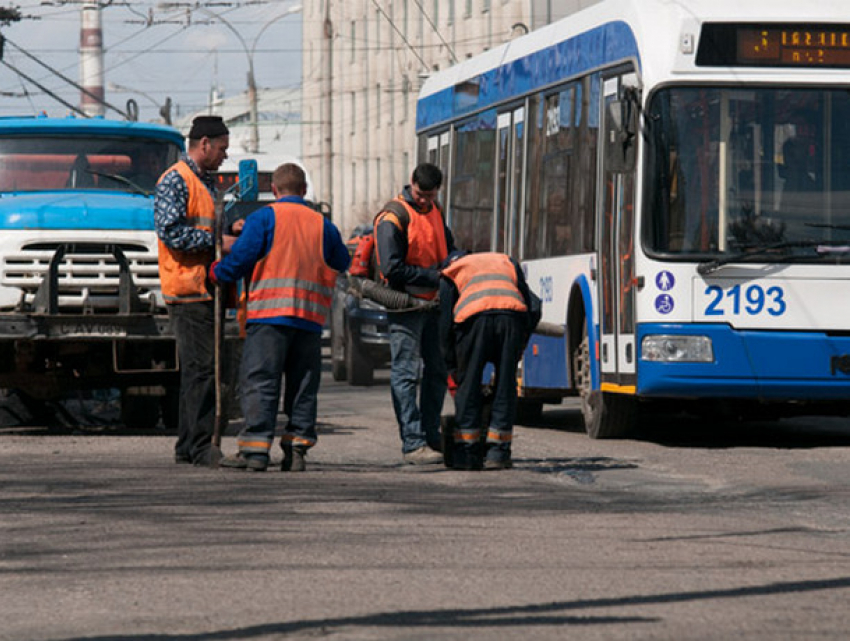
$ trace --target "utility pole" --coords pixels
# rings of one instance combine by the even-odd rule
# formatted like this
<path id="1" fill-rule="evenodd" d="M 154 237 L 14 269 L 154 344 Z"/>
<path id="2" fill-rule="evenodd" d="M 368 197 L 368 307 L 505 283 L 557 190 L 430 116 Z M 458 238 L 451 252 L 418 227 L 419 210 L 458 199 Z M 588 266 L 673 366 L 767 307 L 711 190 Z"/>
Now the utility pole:
<path id="1" fill-rule="evenodd" d="M 327 0 L 325 8 L 324 31 L 324 39 L 326 68 L 324 82 L 324 115 L 322 119 L 325 128 L 323 142 L 323 172 L 322 187 L 324 199 L 331 205 L 331 209 L 333 213 L 333 193 L 334 189 L 333 176 L 333 86 L 332 78 L 333 72 L 333 25 L 331 19 L 331 0 Z"/>

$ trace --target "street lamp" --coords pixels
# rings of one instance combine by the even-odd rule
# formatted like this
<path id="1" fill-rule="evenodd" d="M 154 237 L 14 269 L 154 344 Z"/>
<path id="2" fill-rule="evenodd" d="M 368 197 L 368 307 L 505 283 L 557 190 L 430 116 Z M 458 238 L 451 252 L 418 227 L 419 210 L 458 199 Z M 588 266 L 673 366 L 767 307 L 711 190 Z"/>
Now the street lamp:
<path id="1" fill-rule="evenodd" d="M 139 90 L 117 84 L 111 81 L 107 84 L 109 91 L 117 91 L 134 94 L 137 94 L 145 98 L 157 107 L 157 111 L 167 125 L 172 124 L 170 112 L 171 108 L 171 99 L 167 97 L 165 105 L 161 105 L 152 97 L 148 94 Z"/>
<path id="2" fill-rule="evenodd" d="M 265 23 L 255 37 L 250 48 L 241 34 L 228 20 L 204 7 L 198 6 L 197 9 L 224 24 L 237 38 L 244 50 L 248 61 L 248 70 L 247 79 L 251 129 L 250 138 L 250 153 L 257 153 L 259 149 L 258 106 L 257 89 L 255 80 L 253 59 L 256 47 L 260 37 L 271 24 L 289 15 L 303 11 L 301 5 L 294 5 Z"/>

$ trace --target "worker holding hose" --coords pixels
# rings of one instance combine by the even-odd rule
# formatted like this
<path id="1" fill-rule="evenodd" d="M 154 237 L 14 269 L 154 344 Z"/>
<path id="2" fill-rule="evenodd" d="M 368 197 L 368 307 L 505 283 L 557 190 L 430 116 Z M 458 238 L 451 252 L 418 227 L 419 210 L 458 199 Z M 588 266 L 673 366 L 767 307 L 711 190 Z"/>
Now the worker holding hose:
<path id="1" fill-rule="evenodd" d="M 447 371 L 440 353 L 437 308 L 415 308 L 402 311 L 388 311 L 391 354 L 391 370 L 390 381 L 393 406 L 399 427 L 404 461 L 412 465 L 441 463 L 440 444 L 440 417 L 447 388 Z M 422 163 L 413 170 L 410 185 L 405 186 L 400 195 L 385 205 L 375 220 L 377 263 L 380 275 L 393 290 L 407 293 L 419 299 L 431 300 L 436 297 L 440 279 L 439 266 L 455 248 L 452 235 L 445 223 L 437 198 L 442 182 L 442 171 L 431 163 Z M 424 366 L 419 390 L 420 363 Z"/>

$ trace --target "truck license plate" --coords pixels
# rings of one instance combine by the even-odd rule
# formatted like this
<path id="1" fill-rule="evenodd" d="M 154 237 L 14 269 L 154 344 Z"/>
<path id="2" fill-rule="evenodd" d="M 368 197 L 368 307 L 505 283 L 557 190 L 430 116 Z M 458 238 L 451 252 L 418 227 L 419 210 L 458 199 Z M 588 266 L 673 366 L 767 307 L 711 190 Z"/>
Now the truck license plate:
<path id="1" fill-rule="evenodd" d="M 108 336 L 117 337 L 126 336 L 126 328 L 119 325 L 105 324 L 89 324 L 63 323 L 58 326 L 57 333 L 62 336 L 67 337 L 100 336 Z"/>

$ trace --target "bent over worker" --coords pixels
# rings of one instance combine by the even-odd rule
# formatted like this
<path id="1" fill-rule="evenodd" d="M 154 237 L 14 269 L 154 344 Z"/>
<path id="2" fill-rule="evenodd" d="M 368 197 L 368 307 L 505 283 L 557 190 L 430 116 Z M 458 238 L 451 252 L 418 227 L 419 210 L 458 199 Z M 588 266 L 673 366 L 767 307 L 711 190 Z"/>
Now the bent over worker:
<path id="1" fill-rule="evenodd" d="M 159 246 L 158 254 L 161 288 L 175 337 L 180 364 L 180 391 L 178 437 L 175 447 L 175 462 L 216 466 L 218 451 L 212 446 L 215 412 L 214 346 L 214 308 L 212 295 L 207 288 L 207 271 L 214 257 L 214 243 L 213 232 L 216 189 L 213 174 L 227 156 L 229 132 L 220 116 L 199 116 L 191 123 L 187 152 L 161 176 L 155 189 L 154 220 Z"/>
<path id="2" fill-rule="evenodd" d="M 441 312 L 441 344 L 450 374 L 457 384 L 455 396 L 456 422 L 455 434 L 454 467 L 458 469 L 503 469 L 512 467 L 511 454 L 513 424 L 516 412 L 517 386 L 516 376 L 518 363 L 530 335 L 540 318 L 539 300 L 529 290 L 520 266 L 508 256 L 500 253 L 478 253 L 463 256 L 454 260 L 443 270 L 440 288 Z M 482 378 L 487 362 L 493 364 L 495 371 L 492 406 L 484 451 L 480 451 L 483 397 Z"/>
<path id="3" fill-rule="evenodd" d="M 391 355 L 390 383 L 393 405 L 401 436 L 403 459 L 407 464 L 432 464 L 442 462 L 442 455 L 437 451 L 440 447 L 440 416 L 447 388 L 446 368 L 439 351 L 438 311 L 433 309 L 388 313 Z M 435 299 L 439 283 L 439 266 L 454 248 L 454 241 L 436 201 L 442 182 L 442 171 L 432 163 L 421 163 L 413 172 L 410 185 L 404 187 L 401 194 L 385 205 L 376 218 L 375 229 L 378 268 L 391 288 L 427 300 Z M 422 367 L 421 389 L 417 403 L 420 363 Z"/>
<path id="4" fill-rule="evenodd" d="M 306 470 L 305 455 L 316 442 L 317 397 L 321 372 L 321 333 L 330 305 L 337 273 L 348 269 L 350 258 L 337 227 L 304 203 L 307 186 L 304 171 L 295 163 L 286 163 L 276 169 L 272 177 L 272 189 L 277 201 L 250 214 L 230 252 L 222 261 L 213 264 L 212 275 L 216 284 L 234 282 L 250 272 L 247 305 L 247 332 L 241 363 L 241 403 L 245 424 L 237 439 L 238 453 L 221 458 L 220 467 L 265 471 L 269 463 L 280 399 L 281 377 L 285 379 L 284 412 L 289 419 L 280 443 L 283 453 L 282 471 L 298 472 Z"/>

